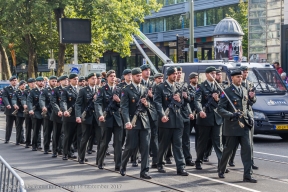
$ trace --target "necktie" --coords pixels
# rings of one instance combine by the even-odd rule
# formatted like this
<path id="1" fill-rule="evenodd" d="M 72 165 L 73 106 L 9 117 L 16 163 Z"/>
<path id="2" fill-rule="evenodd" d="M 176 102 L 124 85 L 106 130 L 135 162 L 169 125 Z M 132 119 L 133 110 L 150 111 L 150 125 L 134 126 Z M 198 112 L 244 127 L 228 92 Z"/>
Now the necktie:
<path id="1" fill-rule="evenodd" d="M 92 94 L 94 94 L 94 88 L 92 88 Z"/>
<path id="2" fill-rule="evenodd" d="M 241 88 L 238 88 L 238 91 L 240 95 L 242 95 Z"/>
<path id="3" fill-rule="evenodd" d="M 139 90 L 139 85 L 137 85 L 137 91 L 139 94 L 140 88 Z"/>

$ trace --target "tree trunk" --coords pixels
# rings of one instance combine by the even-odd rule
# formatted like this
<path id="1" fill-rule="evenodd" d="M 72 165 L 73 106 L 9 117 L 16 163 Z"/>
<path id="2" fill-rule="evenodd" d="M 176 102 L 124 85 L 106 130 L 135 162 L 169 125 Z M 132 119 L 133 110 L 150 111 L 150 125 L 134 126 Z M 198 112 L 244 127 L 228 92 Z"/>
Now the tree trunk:
<path id="1" fill-rule="evenodd" d="M 2 76 L 2 80 L 7 80 L 12 76 L 11 73 L 8 57 L 5 49 L 2 44 L 1 42 L 0 44 L 0 48 L 1 60 Z"/>
<path id="2" fill-rule="evenodd" d="M 65 55 L 66 45 L 61 43 L 59 43 L 58 58 L 57 75 L 57 76 L 61 76 L 63 73 L 64 69 Z M 57 24 L 58 35 L 60 33 L 59 28 L 59 19 L 63 17 L 64 15 L 64 8 L 56 8 L 58 9 L 54 9 L 54 13 Z"/>
<path id="3" fill-rule="evenodd" d="M 35 73 L 34 62 L 36 57 L 36 53 L 34 49 L 34 47 L 32 43 L 30 34 L 26 34 L 25 37 L 25 42 L 28 48 L 28 78 L 35 78 Z"/>

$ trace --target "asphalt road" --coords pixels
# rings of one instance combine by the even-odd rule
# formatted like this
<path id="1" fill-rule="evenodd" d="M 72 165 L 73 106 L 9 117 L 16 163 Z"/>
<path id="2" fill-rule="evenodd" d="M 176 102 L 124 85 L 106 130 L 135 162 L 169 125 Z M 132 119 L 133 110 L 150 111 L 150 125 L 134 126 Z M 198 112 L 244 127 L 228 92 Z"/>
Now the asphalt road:
<path id="1" fill-rule="evenodd" d="M 258 180 L 258 184 L 246 183 L 242 182 L 243 172 L 243 168 L 240 156 L 240 150 L 238 150 L 237 155 L 235 159 L 236 167 L 230 168 L 231 172 L 225 175 L 226 179 L 219 179 L 217 174 L 216 165 L 216 157 L 213 151 L 209 163 L 202 164 L 203 170 L 199 171 L 192 167 L 185 168 L 191 174 L 186 177 L 177 176 L 175 164 L 165 166 L 168 173 L 164 174 L 158 173 L 156 169 L 150 169 L 150 173 L 153 179 L 149 181 L 139 179 L 139 167 L 134 168 L 128 165 L 127 170 L 127 176 L 122 177 L 119 173 L 114 172 L 114 168 L 113 155 L 107 156 L 105 160 L 106 165 L 103 170 L 99 170 L 95 165 L 95 153 L 85 156 L 90 160 L 86 164 L 82 165 L 73 160 L 63 161 L 61 157 L 55 158 L 51 158 L 51 154 L 45 156 L 42 151 L 32 152 L 30 148 L 25 150 L 24 145 L 15 146 L 15 130 L 14 128 L 10 144 L 4 144 L 5 132 L 5 119 L 1 111 L 0 118 L 0 154 L 16 171 L 23 179 L 28 191 L 96 191 L 135 191 L 208 191 L 206 192 L 215 191 L 231 191 L 235 192 L 242 191 L 268 191 L 279 192 L 287 191 L 288 185 L 288 143 L 277 136 L 256 135 L 254 138 L 254 150 L 255 164 L 259 166 L 259 170 L 254 171 L 253 176 Z M 191 149 L 193 160 L 195 160 L 194 135 L 191 135 Z M 110 144 L 109 151 L 113 154 L 113 148 Z"/>

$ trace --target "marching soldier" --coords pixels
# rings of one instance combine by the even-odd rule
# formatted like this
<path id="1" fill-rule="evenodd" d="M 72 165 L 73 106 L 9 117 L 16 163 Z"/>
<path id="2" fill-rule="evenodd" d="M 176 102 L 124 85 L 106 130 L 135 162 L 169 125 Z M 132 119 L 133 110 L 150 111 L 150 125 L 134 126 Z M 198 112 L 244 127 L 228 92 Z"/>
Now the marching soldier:
<path id="1" fill-rule="evenodd" d="M 21 99 L 24 91 L 25 90 L 26 82 L 22 80 L 22 81 L 19 82 L 18 89 L 15 93 L 12 98 L 12 104 L 16 112 L 17 109 L 16 118 L 16 145 L 19 145 L 21 141 L 21 133 L 23 129 L 23 124 L 25 119 L 24 112 L 23 114 L 24 109 L 21 103 Z"/>
<path id="2" fill-rule="evenodd" d="M 53 88 L 51 94 L 50 101 L 53 111 L 50 120 L 54 121 L 53 122 L 53 131 L 52 150 L 52 158 L 56 158 L 58 152 L 58 155 L 62 155 L 62 148 L 63 148 L 62 144 L 63 138 L 62 123 L 62 119 L 63 113 L 61 110 L 60 105 L 61 95 L 63 90 L 68 84 L 68 77 L 66 76 L 60 76 L 58 79 L 60 86 Z"/>
<path id="3" fill-rule="evenodd" d="M 16 121 L 16 117 L 12 114 L 15 110 L 13 105 L 12 104 L 12 99 L 13 95 L 17 90 L 16 86 L 18 81 L 17 80 L 16 76 L 12 76 L 9 80 L 11 85 L 4 88 L 3 87 L 2 96 L 5 108 L 6 122 L 6 130 L 5 139 L 5 143 L 6 145 L 9 141 L 11 137 L 13 127 L 13 123 Z"/>
<path id="4" fill-rule="evenodd" d="M 160 140 L 158 158 L 158 172 L 162 173 L 166 173 L 164 166 L 163 158 L 168 146 L 172 144 L 173 152 L 176 164 L 177 170 L 177 175 L 186 176 L 190 175 L 185 171 L 185 161 L 182 148 L 182 137 L 184 125 L 183 117 L 181 113 L 182 99 L 181 95 L 177 91 L 175 83 L 177 75 L 177 70 L 174 66 L 167 69 L 167 80 L 163 83 L 155 87 L 154 100 L 159 117 L 159 136 Z"/>
<path id="5" fill-rule="evenodd" d="M 142 85 L 141 86 L 142 72 L 140 68 L 133 68 L 132 71 L 132 84 L 128 85 L 122 90 L 121 100 L 120 107 L 121 105 L 122 114 L 126 131 L 126 140 L 124 152 L 122 156 L 122 160 L 120 174 L 125 177 L 126 173 L 126 168 L 129 158 L 135 151 L 138 146 L 140 151 L 141 157 L 141 166 L 140 177 L 144 179 L 151 179 L 151 177 L 148 173 L 149 169 L 149 149 L 150 135 L 151 133 L 150 128 L 149 117 L 147 111 L 151 103 L 143 97 L 149 90 Z"/>
<path id="6" fill-rule="evenodd" d="M 224 90 L 226 94 L 222 93 L 219 105 L 217 110 L 220 115 L 224 118 L 224 125 L 223 134 L 226 138 L 226 141 L 221 161 L 220 160 L 219 170 L 218 174 L 219 178 L 225 178 L 224 173 L 230 156 L 234 148 L 240 143 L 241 147 L 241 156 L 242 162 L 244 166 L 244 170 L 243 181 L 246 182 L 257 183 L 256 179 L 252 178 L 252 173 L 251 166 L 252 168 L 251 153 L 251 129 L 253 126 L 252 120 L 249 116 L 249 111 L 247 107 L 249 101 L 255 102 L 255 92 L 250 92 L 248 96 L 248 91 L 245 87 L 241 86 L 242 78 L 242 73 L 240 70 L 236 70 L 231 73 L 232 82 L 231 86 Z"/>
<path id="7" fill-rule="evenodd" d="M 79 77 L 78 85 L 77 87 L 78 91 L 77 89 L 78 93 L 80 89 L 84 87 L 85 87 L 85 77 Z"/>
<path id="8" fill-rule="evenodd" d="M 68 157 L 71 158 L 75 159 L 77 157 L 72 154 L 71 148 L 74 136 L 76 133 L 77 143 L 77 149 L 80 149 L 80 145 L 82 132 L 80 124 L 76 122 L 75 111 L 75 104 L 78 94 L 77 89 L 78 79 L 78 75 L 76 74 L 71 74 L 70 73 L 69 78 L 70 85 L 62 90 L 60 105 L 61 110 L 64 112 L 63 123 L 63 131 L 64 135 L 63 142 L 63 160 L 68 160 Z"/>
<path id="9" fill-rule="evenodd" d="M 94 135 L 97 124 L 97 119 L 94 107 L 94 102 L 98 96 L 96 95 L 97 91 L 96 84 L 97 80 L 96 75 L 95 73 L 92 73 L 87 76 L 88 86 L 85 87 L 80 90 L 75 104 L 75 111 L 76 121 L 77 123 L 81 123 L 82 132 L 82 136 L 80 145 L 80 149 L 78 149 L 78 158 L 79 164 L 84 164 L 84 161 L 88 161 L 85 157 L 86 150 L 87 144 L 92 135 Z"/>
<path id="10" fill-rule="evenodd" d="M 102 130 L 103 136 L 100 147 L 98 165 L 98 169 L 103 169 L 103 164 L 106 152 L 108 145 L 111 140 L 113 134 L 114 141 L 113 142 L 114 151 L 115 171 L 120 171 L 122 151 L 122 142 L 123 126 L 121 117 L 119 109 L 120 107 L 120 97 L 119 99 L 120 88 L 115 87 L 114 83 L 115 81 L 116 75 L 114 70 L 109 70 L 106 75 L 107 79 L 107 84 L 103 87 L 98 90 L 98 94 L 97 99 L 95 103 L 96 114 L 99 119 L 100 125 Z"/>
<path id="11" fill-rule="evenodd" d="M 31 90 L 28 96 L 27 100 L 27 104 L 29 113 L 32 117 L 33 138 L 32 141 L 32 151 L 37 151 L 38 145 L 39 135 L 39 131 L 40 133 L 40 138 L 41 136 L 41 127 L 43 123 L 43 118 L 41 114 L 41 110 L 42 111 L 39 105 L 39 101 L 40 95 L 43 89 L 44 85 L 44 78 L 40 76 L 36 78 L 36 83 L 37 87 Z"/>
<path id="12" fill-rule="evenodd" d="M 52 113 L 52 108 L 51 104 L 50 99 L 52 93 L 52 89 L 56 87 L 57 83 L 57 77 L 55 76 L 50 76 L 49 79 L 49 86 L 43 90 L 40 96 L 39 104 L 42 111 L 43 121 L 43 135 L 44 139 L 43 142 L 44 150 L 44 154 L 48 154 L 50 146 L 51 136 L 53 129 L 53 121 L 50 120 Z"/>
<path id="13" fill-rule="evenodd" d="M 161 73 L 156 73 L 154 76 L 154 85 L 159 85 L 159 84 L 163 83 L 163 81 L 164 75 Z M 154 93 L 155 91 L 155 86 L 153 86 L 152 90 L 153 90 Z"/>

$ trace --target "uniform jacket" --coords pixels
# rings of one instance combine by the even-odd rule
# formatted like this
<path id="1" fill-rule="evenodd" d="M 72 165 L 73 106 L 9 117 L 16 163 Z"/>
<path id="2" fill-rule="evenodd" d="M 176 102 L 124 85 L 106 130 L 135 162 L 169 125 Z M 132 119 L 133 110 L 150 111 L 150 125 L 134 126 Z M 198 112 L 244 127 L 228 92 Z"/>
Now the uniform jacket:
<path id="1" fill-rule="evenodd" d="M 35 88 L 31 90 L 28 96 L 27 101 L 28 111 L 29 111 L 33 110 L 34 112 L 34 115 L 32 117 L 37 119 L 41 119 L 43 118 L 41 114 L 42 110 L 39 105 L 39 102 L 41 91 L 38 90 L 38 88 Z M 34 105 L 35 106 L 35 110 L 34 111 L 33 109 Z"/>
<path id="2" fill-rule="evenodd" d="M 50 118 L 51 121 L 56 121 L 58 123 L 62 123 L 62 117 L 60 117 L 58 116 L 58 112 L 61 111 L 60 104 L 61 96 L 63 89 L 63 87 L 61 86 L 57 87 L 56 87 L 52 89 L 50 99 L 50 103 L 52 107 L 52 114 Z"/>
<path id="3" fill-rule="evenodd" d="M 12 86 L 10 86 L 12 85 L 8 86 L 4 88 L 3 87 L 2 96 L 3 101 L 5 108 L 5 112 L 3 112 L 7 115 L 12 115 L 12 114 L 14 111 L 15 110 L 12 104 L 12 99 L 13 95 L 15 92 Z M 11 107 L 11 109 L 9 109 L 5 106 L 7 106 L 10 105 Z"/>
<path id="4" fill-rule="evenodd" d="M 39 104 L 42 111 L 43 106 L 44 107 L 46 107 L 48 111 L 47 112 L 47 117 L 46 115 L 45 119 L 51 119 L 52 111 L 53 111 L 52 106 L 50 100 L 52 92 L 52 88 L 50 87 L 46 87 L 48 88 L 43 89 L 41 94 L 40 97 Z"/>
<path id="5" fill-rule="evenodd" d="M 192 112 L 190 106 L 191 99 L 190 97 L 190 93 L 189 95 L 188 87 L 186 87 L 187 89 L 187 90 L 185 90 L 187 93 L 187 98 L 184 98 L 183 96 L 183 105 L 181 109 L 181 111 L 183 118 L 184 122 L 190 122 L 190 120 L 189 115 L 193 113 Z M 182 87 L 183 86 L 184 82 L 179 82 L 175 84 L 179 87 Z M 184 85 L 185 86 L 187 85 Z"/>
<path id="6" fill-rule="evenodd" d="M 153 121 L 157 121 L 158 120 L 158 116 L 154 101 L 153 102 L 153 97 L 149 97 L 148 95 L 148 98 L 150 102 L 150 107 L 148 109 L 149 114 Z M 151 90 L 152 90 L 152 94 L 154 94 L 153 89 L 153 87 L 156 85 L 151 81 L 149 79 L 147 84 L 146 82 L 146 87 L 144 84 L 143 78 L 141 82 L 142 85 Z"/>
<path id="7" fill-rule="evenodd" d="M 188 89 L 190 100 L 190 108 L 192 112 L 196 110 L 194 102 L 195 95 L 197 90 L 199 87 L 199 86 L 198 84 L 196 90 L 195 88 L 191 86 L 191 84 L 188 85 Z"/>
<path id="8" fill-rule="evenodd" d="M 254 116 L 252 108 L 253 104 L 255 103 L 257 99 L 256 96 L 251 100 L 252 99 L 247 100 L 249 101 L 248 104 L 248 108 L 250 117 L 253 118 Z M 241 83 L 241 85 L 247 89 L 248 93 L 249 96 L 249 90 L 253 88 L 254 88 L 254 84 L 251 82 L 247 80 L 246 79 L 246 83 L 244 82 Z"/>
<path id="9" fill-rule="evenodd" d="M 78 94 L 77 92 L 77 88 L 76 90 L 70 85 L 62 90 L 60 105 L 61 110 L 64 112 L 68 110 L 70 108 L 72 108 L 72 112 L 70 113 L 70 117 L 67 117 L 63 116 L 63 121 L 72 122 L 76 122 L 75 109 L 75 105 L 77 98 Z"/>
<path id="10" fill-rule="evenodd" d="M 12 98 L 12 104 L 14 107 L 15 103 L 19 108 L 18 113 L 17 111 L 17 116 L 20 117 L 25 117 L 24 112 L 23 114 L 24 108 L 24 106 L 23 108 L 21 101 L 23 93 L 24 95 L 24 90 L 22 91 L 18 89 L 14 94 Z"/>

